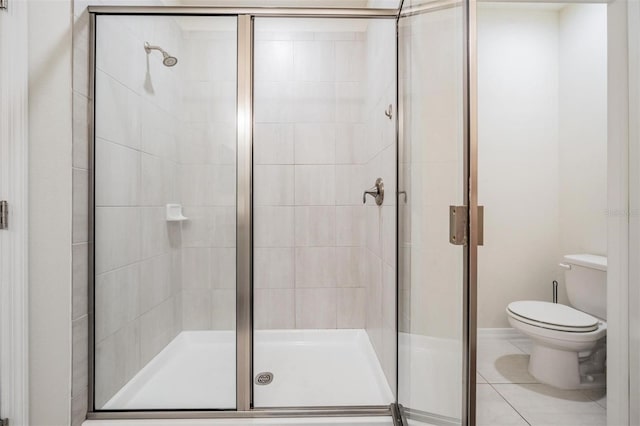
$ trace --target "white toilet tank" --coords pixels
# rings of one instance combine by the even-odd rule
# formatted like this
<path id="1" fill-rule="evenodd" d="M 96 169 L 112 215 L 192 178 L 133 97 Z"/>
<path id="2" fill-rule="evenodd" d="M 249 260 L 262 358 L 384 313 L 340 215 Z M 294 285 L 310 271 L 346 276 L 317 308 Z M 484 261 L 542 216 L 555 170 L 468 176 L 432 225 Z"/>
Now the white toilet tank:
<path id="1" fill-rule="evenodd" d="M 570 304 L 577 309 L 590 314 L 601 319 L 606 320 L 606 282 L 607 258 L 602 256 L 587 254 L 564 255 L 564 262 L 561 266 L 565 267 L 565 284 Z"/>

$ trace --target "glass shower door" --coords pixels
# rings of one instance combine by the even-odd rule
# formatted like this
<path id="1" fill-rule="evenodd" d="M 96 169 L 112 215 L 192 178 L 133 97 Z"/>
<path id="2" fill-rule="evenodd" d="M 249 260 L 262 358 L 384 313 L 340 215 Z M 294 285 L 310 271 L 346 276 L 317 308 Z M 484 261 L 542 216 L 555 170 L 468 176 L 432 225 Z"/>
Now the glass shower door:
<path id="1" fill-rule="evenodd" d="M 468 152 L 466 42 L 466 2 L 431 2 L 405 1 L 398 24 L 400 135 L 399 146 L 399 250 L 398 301 L 399 355 L 398 400 L 403 415 L 413 424 L 472 424 L 467 413 L 467 335 L 466 330 L 469 263 L 469 245 L 453 245 L 450 241 L 450 206 L 468 206 Z"/>
<path id="2" fill-rule="evenodd" d="M 254 353 L 254 406 L 259 407 L 314 407 L 387 406 L 395 400 L 396 368 L 396 232 L 396 121 L 383 112 L 396 111 L 395 19 L 275 18 L 261 17 L 255 18 L 254 78 L 254 177 L 253 194 L 254 216 Z M 384 200 L 368 196 L 363 204 L 363 194 L 379 179 L 384 182 Z"/>
<path id="3" fill-rule="evenodd" d="M 95 251 L 92 272 L 94 304 L 93 339 L 93 410 L 236 409 L 236 312 L 236 163 L 237 17 L 189 16 L 97 15 L 95 26 L 95 135 L 93 149 L 93 212 Z"/>

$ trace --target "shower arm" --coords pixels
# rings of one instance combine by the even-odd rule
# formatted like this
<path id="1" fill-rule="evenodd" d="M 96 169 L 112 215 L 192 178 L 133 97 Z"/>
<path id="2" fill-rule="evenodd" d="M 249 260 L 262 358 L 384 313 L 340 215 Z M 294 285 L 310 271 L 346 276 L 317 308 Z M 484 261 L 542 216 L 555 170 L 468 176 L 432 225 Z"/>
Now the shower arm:
<path id="1" fill-rule="evenodd" d="M 167 54 L 167 52 L 159 46 L 151 45 L 147 42 L 146 41 L 144 47 L 145 51 L 149 54 L 152 50 L 156 50 L 164 54 Z"/>

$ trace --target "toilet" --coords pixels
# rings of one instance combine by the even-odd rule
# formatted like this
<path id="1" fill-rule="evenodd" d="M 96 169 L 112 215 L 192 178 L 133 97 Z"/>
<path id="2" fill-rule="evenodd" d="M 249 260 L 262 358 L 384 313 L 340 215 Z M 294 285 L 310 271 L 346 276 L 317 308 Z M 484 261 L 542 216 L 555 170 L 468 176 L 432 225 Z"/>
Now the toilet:
<path id="1" fill-rule="evenodd" d="M 606 383 L 605 369 L 606 353 L 606 279 L 607 257 L 588 254 L 564 255 L 564 261 L 560 265 L 565 271 L 565 283 L 569 301 L 571 306 L 543 301 L 518 301 L 510 303 L 507 308 L 508 320 L 511 326 L 529 337 L 533 344 L 528 369 L 530 374 L 540 382 L 562 389 L 579 389 L 604 387 Z"/>

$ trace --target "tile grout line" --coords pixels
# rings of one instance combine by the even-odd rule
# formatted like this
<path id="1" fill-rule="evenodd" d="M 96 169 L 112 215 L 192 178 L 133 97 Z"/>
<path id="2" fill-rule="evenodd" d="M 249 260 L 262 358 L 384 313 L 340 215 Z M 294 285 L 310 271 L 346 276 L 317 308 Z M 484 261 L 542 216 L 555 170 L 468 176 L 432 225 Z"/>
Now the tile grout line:
<path id="1" fill-rule="evenodd" d="M 518 410 L 507 400 L 505 396 L 500 393 L 498 389 L 496 389 L 493 383 L 486 382 L 508 405 L 523 419 L 527 425 L 531 426 L 531 423 L 526 419 L 522 413 Z"/>

